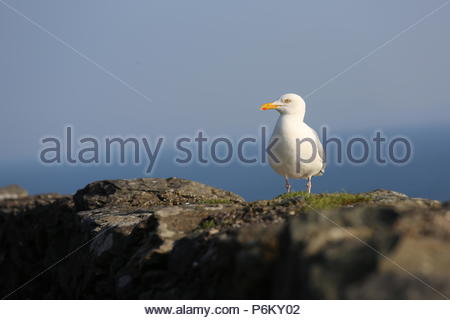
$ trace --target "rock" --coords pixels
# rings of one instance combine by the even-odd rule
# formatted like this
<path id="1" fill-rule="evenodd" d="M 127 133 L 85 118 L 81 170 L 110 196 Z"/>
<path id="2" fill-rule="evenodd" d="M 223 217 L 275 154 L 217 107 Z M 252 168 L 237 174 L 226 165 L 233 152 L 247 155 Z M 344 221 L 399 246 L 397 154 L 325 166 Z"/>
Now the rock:
<path id="1" fill-rule="evenodd" d="M 8 199 L 16 199 L 26 197 L 29 193 L 24 189 L 17 185 L 9 185 L 5 187 L 0 187 L 0 201 Z"/>
<path id="2" fill-rule="evenodd" d="M 442 254 L 444 251 L 450 253 L 450 243 L 429 237 L 424 238 L 408 237 L 401 238 L 401 240 L 389 256 L 390 260 L 384 259 L 386 260 L 381 261 L 380 270 L 384 272 L 386 271 L 400 273 L 404 272 L 403 268 L 407 268 L 408 272 L 421 275 L 445 279 L 448 275 L 450 268 L 450 254 Z M 395 264 L 391 262 L 395 260 Z"/>
<path id="3" fill-rule="evenodd" d="M 378 206 L 383 204 L 389 206 L 394 206 L 399 209 L 403 209 L 407 210 L 417 208 L 441 208 L 442 204 L 436 200 L 425 199 L 419 198 L 411 198 L 404 194 L 395 191 L 385 190 L 381 189 L 366 193 L 367 196 L 371 197 L 373 202 Z"/>
<path id="4" fill-rule="evenodd" d="M 19 198 L 6 199 L 0 202 L 0 209 L 2 213 L 11 213 L 15 214 L 27 212 L 31 212 L 35 210 L 39 210 L 44 208 L 58 200 L 71 200 L 71 197 L 57 194 L 44 194 L 42 195 L 38 195 L 30 196 Z"/>
<path id="5" fill-rule="evenodd" d="M 211 187 L 197 182 L 176 178 L 161 179 L 157 178 L 144 178 L 146 179 L 123 180 L 108 180 L 91 183 L 76 193 L 74 197 L 76 205 L 79 210 L 89 210 L 109 206 L 144 207 L 151 207 L 157 205 L 174 205 L 205 202 L 225 202 L 236 203 L 243 202 L 243 199 L 239 196 L 230 192 Z"/>
<path id="6" fill-rule="evenodd" d="M 450 296 L 450 235 L 450 214 L 448 208 L 437 201 L 413 198 L 388 190 L 378 190 L 358 196 L 335 196 L 331 202 L 326 194 L 312 197 L 296 196 L 248 203 L 235 194 L 188 180 L 170 178 L 103 181 L 91 183 L 72 197 L 54 194 L 25 197 L 0 201 L 0 296 L 12 299 L 317 299 L 442 299 Z"/>

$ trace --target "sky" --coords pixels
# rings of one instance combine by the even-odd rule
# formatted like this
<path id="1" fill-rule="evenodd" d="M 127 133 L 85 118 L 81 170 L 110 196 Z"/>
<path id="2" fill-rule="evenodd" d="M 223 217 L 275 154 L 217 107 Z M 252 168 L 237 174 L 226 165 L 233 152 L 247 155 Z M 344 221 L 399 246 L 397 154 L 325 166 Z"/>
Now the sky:
<path id="1" fill-rule="evenodd" d="M 66 125 L 73 125 L 76 137 L 91 135 L 100 137 L 109 135 L 178 137 L 182 135 L 193 135 L 200 129 L 212 135 L 240 136 L 247 134 L 255 135 L 261 125 L 274 126 L 276 113 L 259 112 L 258 106 L 288 92 L 298 93 L 304 97 L 307 105 L 306 122 L 317 129 L 324 124 L 334 131 L 353 135 L 381 128 L 399 135 L 418 131 L 428 134 L 430 128 L 450 126 L 450 4 L 435 12 L 445 0 L 427 0 L 369 1 L 365 0 L 271 1 L 264 0 L 226 1 L 134 1 L 0 0 L 0 109 L 0 169 L 7 170 L 13 165 L 36 165 L 42 137 L 53 135 L 62 137 Z M 0 178 L 0 185 L 11 182 L 13 176 L 5 179 Z M 440 153 L 438 146 L 430 152 Z"/>

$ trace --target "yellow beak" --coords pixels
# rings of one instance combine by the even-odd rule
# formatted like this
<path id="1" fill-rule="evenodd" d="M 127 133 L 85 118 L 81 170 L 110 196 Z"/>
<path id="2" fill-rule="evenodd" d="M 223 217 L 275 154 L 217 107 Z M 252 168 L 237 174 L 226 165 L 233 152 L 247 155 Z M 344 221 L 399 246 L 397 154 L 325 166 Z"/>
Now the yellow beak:
<path id="1" fill-rule="evenodd" d="M 279 106 L 273 103 L 265 103 L 267 104 L 263 104 L 260 108 L 260 110 L 266 110 L 277 109 Z"/>

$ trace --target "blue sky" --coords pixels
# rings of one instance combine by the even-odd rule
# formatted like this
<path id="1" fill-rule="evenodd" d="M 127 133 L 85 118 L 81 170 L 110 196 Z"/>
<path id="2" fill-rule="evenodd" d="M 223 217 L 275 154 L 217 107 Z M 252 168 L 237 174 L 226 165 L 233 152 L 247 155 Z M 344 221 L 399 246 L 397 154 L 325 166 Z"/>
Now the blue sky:
<path id="1" fill-rule="evenodd" d="M 62 136 L 64 127 L 71 123 L 79 136 L 91 135 L 178 136 L 185 134 L 192 135 L 201 128 L 212 135 L 229 135 L 255 134 L 260 125 L 272 126 L 277 118 L 274 113 L 259 112 L 258 106 L 287 92 L 294 92 L 304 96 L 443 4 L 443 0 L 368 1 L 364 0 L 320 1 L 106 1 L 46 1 L 1 0 L 0 5 L 0 103 L 1 109 L 0 126 L 1 164 L 21 161 L 36 161 L 40 138 L 47 135 Z M 450 4 L 426 19 L 308 98 L 306 121 L 317 129 L 324 123 L 333 130 L 356 134 L 364 130 L 379 128 L 401 133 L 411 128 L 418 129 L 450 125 Z M 10 5 L 72 47 L 149 98 L 151 103 L 8 8 L 3 3 Z"/>

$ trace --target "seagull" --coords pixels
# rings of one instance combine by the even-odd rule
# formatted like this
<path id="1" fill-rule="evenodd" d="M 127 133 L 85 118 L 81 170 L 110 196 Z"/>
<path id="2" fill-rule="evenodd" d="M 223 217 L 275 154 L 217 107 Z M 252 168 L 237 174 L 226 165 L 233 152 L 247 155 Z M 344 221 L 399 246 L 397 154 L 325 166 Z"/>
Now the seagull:
<path id="1" fill-rule="evenodd" d="M 262 110 L 274 110 L 278 111 L 280 115 L 273 131 L 269 146 L 272 146 L 269 156 L 269 163 L 273 170 L 284 177 L 287 193 L 291 192 L 291 186 L 289 182 L 289 178 L 302 179 L 307 179 L 307 192 L 311 194 L 312 182 L 312 177 L 323 175 L 325 171 L 326 164 L 324 151 L 318 135 L 316 131 L 304 123 L 305 111 L 305 102 L 299 95 L 290 93 L 282 95 L 278 100 L 273 102 L 264 104 L 259 108 Z"/>

